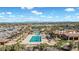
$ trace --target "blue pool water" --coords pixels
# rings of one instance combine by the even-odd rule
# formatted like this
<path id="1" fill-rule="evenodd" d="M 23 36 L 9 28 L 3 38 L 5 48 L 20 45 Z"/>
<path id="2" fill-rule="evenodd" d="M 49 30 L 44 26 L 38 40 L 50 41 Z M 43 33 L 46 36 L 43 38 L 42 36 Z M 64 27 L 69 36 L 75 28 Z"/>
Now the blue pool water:
<path id="1" fill-rule="evenodd" d="M 32 39 L 31 37 L 30 42 L 41 42 L 41 36 L 32 36 Z"/>

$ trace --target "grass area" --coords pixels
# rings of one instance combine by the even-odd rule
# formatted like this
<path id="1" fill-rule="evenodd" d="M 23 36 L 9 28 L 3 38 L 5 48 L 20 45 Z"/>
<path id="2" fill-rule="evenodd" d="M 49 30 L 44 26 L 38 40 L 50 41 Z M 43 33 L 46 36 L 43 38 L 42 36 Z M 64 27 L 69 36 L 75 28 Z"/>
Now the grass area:
<path id="1" fill-rule="evenodd" d="M 62 40 L 58 41 L 59 42 L 55 45 L 54 46 L 54 47 L 61 48 L 67 44 L 72 44 L 70 41 L 66 40 Z"/>
<path id="2" fill-rule="evenodd" d="M 24 51 L 25 49 L 25 45 L 20 44 L 16 43 L 18 44 L 10 45 L 5 45 L 2 47 L 0 47 L 0 51 Z"/>

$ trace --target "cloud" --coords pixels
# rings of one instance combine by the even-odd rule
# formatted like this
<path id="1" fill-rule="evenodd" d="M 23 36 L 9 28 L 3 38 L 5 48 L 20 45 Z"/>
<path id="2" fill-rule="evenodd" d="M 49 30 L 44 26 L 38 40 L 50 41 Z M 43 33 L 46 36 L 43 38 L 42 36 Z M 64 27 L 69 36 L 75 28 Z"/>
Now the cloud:
<path id="1" fill-rule="evenodd" d="M 17 16 L 13 15 L 9 15 L 9 17 L 13 17 L 12 18 Z"/>
<path id="2" fill-rule="evenodd" d="M 59 16 L 55 16 L 55 18 L 59 18 Z"/>
<path id="3" fill-rule="evenodd" d="M 64 16 L 65 19 L 71 18 L 71 15 L 66 15 L 68 16 Z"/>
<path id="4" fill-rule="evenodd" d="M 24 15 L 19 15 L 20 17 L 24 17 Z"/>
<path id="5" fill-rule="evenodd" d="M 18 21 L 17 20 L 19 21 L 20 19 L 21 21 L 28 20 L 32 20 L 32 18 L 3 18 L 1 19 L 12 20 L 10 21 L 14 20 Z"/>
<path id="6" fill-rule="evenodd" d="M 72 12 L 76 10 L 73 8 L 66 8 L 65 11 L 70 12 Z"/>
<path id="7" fill-rule="evenodd" d="M 6 14 L 12 14 L 12 12 L 6 12 Z"/>
<path id="8" fill-rule="evenodd" d="M 25 7 L 28 9 L 33 9 L 35 7 Z"/>
<path id="9" fill-rule="evenodd" d="M 30 12 L 33 12 L 31 13 L 38 15 L 43 14 L 43 12 L 39 12 L 39 11 L 34 10 Z"/>
<path id="10" fill-rule="evenodd" d="M 25 9 L 25 7 L 21 7 L 21 9 Z"/>
<path id="11" fill-rule="evenodd" d="M 33 18 L 24 18 L 24 20 L 33 20 Z"/>
<path id="12" fill-rule="evenodd" d="M 65 19 L 69 21 L 70 20 L 74 20 L 79 19 L 79 16 L 71 15 L 67 15 L 69 16 L 64 16 L 64 20 Z"/>
<path id="13" fill-rule="evenodd" d="M 0 12 L 0 14 L 4 15 L 6 13 L 4 12 Z"/>
<path id="14" fill-rule="evenodd" d="M 42 15 L 39 17 L 47 17 L 43 15 Z"/>
<path id="15" fill-rule="evenodd" d="M 20 14 L 15 16 L 19 17 L 26 17 L 24 15 Z"/>
<path id="16" fill-rule="evenodd" d="M 30 10 L 34 8 L 35 7 L 21 7 L 21 9 L 26 9 Z"/>
<path id="17" fill-rule="evenodd" d="M 76 16 L 77 19 L 79 19 L 79 16 Z"/>
<path id="18" fill-rule="evenodd" d="M 79 15 L 79 13 L 74 14 L 77 15 Z"/>
<path id="19" fill-rule="evenodd" d="M 52 18 L 52 16 L 48 16 L 47 18 Z"/>
<path id="20" fill-rule="evenodd" d="M 1 14 L 0 17 L 3 17 Z"/>
<path id="21" fill-rule="evenodd" d="M 0 14 L 4 15 L 7 14 L 12 14 L 12 12 L 0 12 Z"/>

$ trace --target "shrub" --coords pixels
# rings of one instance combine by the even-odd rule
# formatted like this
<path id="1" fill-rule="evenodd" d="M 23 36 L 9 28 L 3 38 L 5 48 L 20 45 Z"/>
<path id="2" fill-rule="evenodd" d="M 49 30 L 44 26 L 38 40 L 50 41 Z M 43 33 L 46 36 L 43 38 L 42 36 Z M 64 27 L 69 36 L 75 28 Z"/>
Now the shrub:
<path id="1" fill-rule="evenodd" d="M 22 51 L 26 49 L 25 46 L 26 45 L 18 44 L 13 44 L 15 45 L 4 46 L 0 48 L 0 51 Z"/>

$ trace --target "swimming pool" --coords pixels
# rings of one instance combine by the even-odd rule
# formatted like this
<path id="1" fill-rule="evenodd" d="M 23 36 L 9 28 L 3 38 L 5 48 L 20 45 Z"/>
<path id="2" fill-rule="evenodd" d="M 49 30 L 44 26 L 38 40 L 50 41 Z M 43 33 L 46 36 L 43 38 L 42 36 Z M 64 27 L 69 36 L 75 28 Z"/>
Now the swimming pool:
<path id="1" fill-rule="evenodd" d="M 41 36 L 37 36 L 36 34 L 36 36 L 32 36 L 30 40 L 30 42 L 41 42 Z"/>

